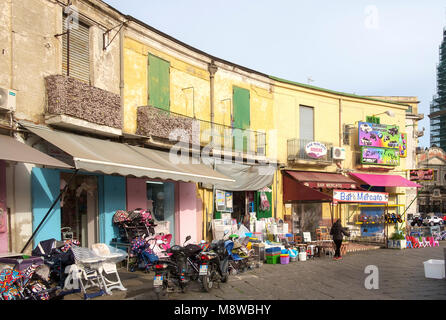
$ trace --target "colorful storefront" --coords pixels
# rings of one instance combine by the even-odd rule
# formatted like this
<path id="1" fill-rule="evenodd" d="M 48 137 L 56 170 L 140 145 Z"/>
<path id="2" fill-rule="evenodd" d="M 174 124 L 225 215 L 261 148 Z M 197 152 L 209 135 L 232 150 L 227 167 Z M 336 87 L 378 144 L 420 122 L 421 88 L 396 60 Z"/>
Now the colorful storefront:
<path id="1" fill-rule="evenodd" d="M 6 166 L 15 166 L 17 162 L 23 163 L 27 163 L 49 167 L 55 167 L 67 169 L 71 167 L 70 166 L 35 149 L 8 136 L 0 135 L 0 254 L 6 253 L 11 251 L 10 234 L 9 226 L 10 222 L 8 211 L 7 194 L 7 187 L 14 187 L 6 184 Z M 45 197 L 46 194 L 42 196 Z"/>
<path id="2" fill-rule="evenodd" d="M 169 221 L 170 230 L 177 244 L 190 234 L 195 241 L 201 240 L 201 206 L 197 200 L 196 182 L 212 183 L 223 181 L 228 182 L 233 181 L 202 164 L 180 163 L 167 152 L 150 149 L 53 130 L 41 126 L 27 125 L 26 127 L 31 133 L 40 137 L 51 146 L 52 153 L 72 164 L 76 171 L 54 169 L 36 168 L 32 169 L 32 194 L 33 230 L 39 225 L 50 207 L 54 204 L 53 211 L 35 235 L 34 243 L 51 238 L 59 239 L 71 235 L 80 240 L 82 246 L 89 246 L 95 242 L 109 243 L 118 236 L 118 230 L 112 223 L 114 213 L 118 210 L 148 209 L 152 208 L 155 218 Z M 60 200 L 56 202 L 61 190 L 65 190 Z"/>

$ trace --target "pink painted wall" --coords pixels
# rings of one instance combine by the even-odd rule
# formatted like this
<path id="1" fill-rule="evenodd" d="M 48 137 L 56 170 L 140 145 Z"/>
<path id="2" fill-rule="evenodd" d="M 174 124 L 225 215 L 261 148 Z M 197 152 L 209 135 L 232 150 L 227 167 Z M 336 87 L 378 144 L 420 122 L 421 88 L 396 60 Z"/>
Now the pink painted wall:
<path id="1" fill-rule="evenodd" d="M 200 199 L 197 199 L 196 190 L 196 183 L 177 182 L 175 186 L 175 243 L 182 245 L 188 235 L 192 237 L 191 242 L 197 242 L 202 240 L 202 204 Z M 139 178 L 127 178 L 127 184 L 126 188 L 127 194 L 127 210 L 133 210 L 137 208 L 147 208 L 146 187 L 146 180 Z"/>
<path id="2" fill-rule="evenodd" d="M 141 208 L 145 209 L 147 208 L 146 181 L 145 179 L 135 178 L 127 178 L 126 190 L 127 194 L 127 211 L 133 210 L 137 208 Z"/>
<path id="3" fill-rule="evenodd" d="M 203 238 L 203 231 L 202 233 L 203 225 L 203 212 L 202 207 L 203 209 L 203 204 L 202 199 L 197 197 L 196 200 L 196 214 L 197 220 L 196 218 L 197 226 L 197 237 L 198 241 L 201 241 Z"/>
<path id="4" fill-rule="evenodd" d="M 197 202 L 196 187 L 195 183 L 191 183 L 179 182 L 179 224 L 178 222 L 179 230 L 179 237 L 182 244 L 188 235 L 192 236 L 191 241 L 196 243 L 201 240 L 201 237 L 198 237 L 198 229 L 197 206 Z"/>
<path id="5" fill-rule="evenodd" d="M 6 165 L 4 161 L 0 161 L 0 207 L 3 211 L 3 214 L 0 215 L 0 253 L 6 253 L 9 251 L 8 244 L 8 239 L 7 218 L 6 195 Z"/>

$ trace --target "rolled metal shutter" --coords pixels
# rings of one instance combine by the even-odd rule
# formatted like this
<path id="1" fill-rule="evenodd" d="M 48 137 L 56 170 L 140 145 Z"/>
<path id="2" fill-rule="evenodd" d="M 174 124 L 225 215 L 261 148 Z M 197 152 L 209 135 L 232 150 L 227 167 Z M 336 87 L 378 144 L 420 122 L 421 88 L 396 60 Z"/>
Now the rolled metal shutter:
<path id="1" fill-rule="evenodd" d="M 69 44 L 68 44 L 66 34 L 63 35 L 63 53 L 62 66 L 64 75 L 67 75 L 90 84 L 90 70 L 89 47 L 89 26 L 79 21 L 76 27 L 70 29 Z M 66 15 L 63 18 L 63 32 L 67 32 L 66 23 Z M 68 46 L 69 45 L 69 56 L 70 54 L 69 66 L 67 62 L 67 52 Z M 68 73 L 68 66 L 70 68 Z"/>

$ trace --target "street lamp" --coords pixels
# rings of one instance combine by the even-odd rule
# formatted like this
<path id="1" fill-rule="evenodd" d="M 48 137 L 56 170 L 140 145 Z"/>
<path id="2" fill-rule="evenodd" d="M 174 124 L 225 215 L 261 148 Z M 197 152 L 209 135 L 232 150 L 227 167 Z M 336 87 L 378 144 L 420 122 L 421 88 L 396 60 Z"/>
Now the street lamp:
<path id="1" fill-rule="evenodd" d="M 386 111 L 378 114 L 376 114 L 371 117 L 374 117 L 378 115 L 385 114 L 389 116 L 390 117 L 395 117 L 395 113 L 393 111 L 389 110 Z"/>

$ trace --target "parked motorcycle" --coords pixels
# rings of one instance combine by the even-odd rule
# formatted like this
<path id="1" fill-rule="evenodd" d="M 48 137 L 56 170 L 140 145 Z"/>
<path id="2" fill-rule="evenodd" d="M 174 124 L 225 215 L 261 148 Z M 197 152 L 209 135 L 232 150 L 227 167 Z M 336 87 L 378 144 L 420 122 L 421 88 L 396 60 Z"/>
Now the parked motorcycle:
<path id="1" fill-rule="evenodd" d="M 198 277 L 199 267 L 198 258 L 199 260 L 198 254 L 202 251 L 202 247 L 194 244 L 185 245 L 192 237 L 187 236 L 183 246 L 175 245 L 165 251 L 169 254 L 171 254 L 169 259 L 160 259 L 154 267 L 155 274 L 153 286 L 158 299 L 162 295 L 166 294 L 168 290 L 174 286 L 179 287 L 182 293 L 186 292 L 187 287 L 191 280 L 196 280 Z"/>
<path id="2" fill-rule="evenodd" d="M 232 247 L 233 244 L 231 240 L 218 240 L 212 242 L 210 246 L 208 251 L 200 252 L 200 258 L 201 262 L 199 272 L 199 277 L 202 287 L 205 292 L 209 292 L 212 288 L 214 283 L 219 281 L 223 283 L 228 282 L 229 272 L 229 258 L 230 258 L 227 246 L 231 245 Z"/>

